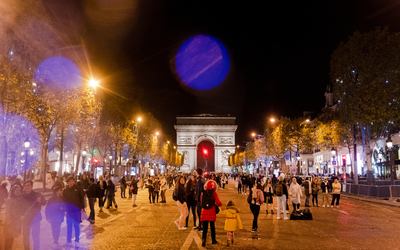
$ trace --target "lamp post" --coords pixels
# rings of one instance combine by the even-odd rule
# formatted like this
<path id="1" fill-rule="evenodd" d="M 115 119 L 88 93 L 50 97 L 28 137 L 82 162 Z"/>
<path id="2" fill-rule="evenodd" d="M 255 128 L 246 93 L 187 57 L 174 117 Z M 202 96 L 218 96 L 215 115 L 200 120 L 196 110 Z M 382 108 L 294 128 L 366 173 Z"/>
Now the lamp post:
<path id="1" fill-rule="evenodd" d="M 112 168 L 112 157 L 113 159 L 112 155 L 109 156 L 110 162 L 110 171 L 109 169 L 110 173 L 109 174 L 111 178 Z"/>
<path id="2" fill-rule="evenodd" d="M 382 181 L 383 177 L 383 170 L 382 159 L 383 155 L 380 151 L 378 155 L 380 164 L 380 168 L 381 172 L 380 170 L 381 179 Z"/>
<path id="3" fill-rule="evenodd" d="M 27 138 L 24 143 L 25 151 L 25 155 L 24 170 L 24 181 L 26 181 L 26 173 L 28 169 L 28 149 L 30 145 L 29 139 Z"/>
<path id="4" fill-rule="evenodd" d="M 336 168 L 336 164 L 333 164 L 334 161 L 336 163 L 335 157 L 336 153 L 336 151 L 334 147 L 332 147 L 331 152 L 333 161 L 332 164 L 333 168 L 334 166 L 335 174 L 337 175 L 339 174 L 337 169 Z"/>
<path id="5" fill-rule="evenodd" d="M 394 159 L 392 151 L 393 151 L 392 149 L 393 143 L 391 139 L 391 138 L 390 134 L 387 140 L 386 139 L 386 144 L 388 148 L 390 161 L 390 165 L 391 181 L 391 185 L 394 185 L 395 174 L 394 173 Z"/>
<path id="6" fill-rule="evenodd" d="M 86 151 L 82 151 L 82 171 L 86 170 L 85 169 L 85 161 Z"/>
<path id="7" fill-rule="evenodd" d="M 297 169 L 297 174 L 300 175 L 300 159 L 301 159 L 300 155 L 297 155 L 296 159 L 297 157 L 297 166 L 298 164 Z"/>

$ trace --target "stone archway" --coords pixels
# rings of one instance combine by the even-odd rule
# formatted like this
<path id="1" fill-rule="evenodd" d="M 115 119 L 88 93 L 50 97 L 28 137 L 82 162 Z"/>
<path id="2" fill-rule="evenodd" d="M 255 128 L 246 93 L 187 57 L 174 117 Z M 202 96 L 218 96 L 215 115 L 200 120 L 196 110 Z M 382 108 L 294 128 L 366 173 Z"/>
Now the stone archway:
<path id="1" fill-rule="evenodd" d="M 215 155 L 214 144 L 207 140 L 205 140 L 200 142 L 197 146 L 197 167 L 209 172 L 215 172 Z M 207 164 L 207 169 L 206 167 L 206 163 L 204 155 L 204 150 L 207 150 L 207 158 L 206 156 Z"/>

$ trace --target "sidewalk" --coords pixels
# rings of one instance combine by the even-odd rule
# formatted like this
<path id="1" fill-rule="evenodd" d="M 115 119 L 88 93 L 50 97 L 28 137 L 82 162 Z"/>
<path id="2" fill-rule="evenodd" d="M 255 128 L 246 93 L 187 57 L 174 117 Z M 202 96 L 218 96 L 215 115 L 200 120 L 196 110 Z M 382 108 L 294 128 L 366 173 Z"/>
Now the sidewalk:
<path id="1" fill-rule="evenodd" d="M 387 206 L 398 207 L 400 208 L 400 202 L 397 202 L 397 198 L 396 200 L 389 200 L 379 199 L 371 197 L 362 196 L 349 194 L 345 193 L 342 193 L 341 196 L 344 197 L 351 199 L 359 200 L 360 201 L 374 203 Z"/>

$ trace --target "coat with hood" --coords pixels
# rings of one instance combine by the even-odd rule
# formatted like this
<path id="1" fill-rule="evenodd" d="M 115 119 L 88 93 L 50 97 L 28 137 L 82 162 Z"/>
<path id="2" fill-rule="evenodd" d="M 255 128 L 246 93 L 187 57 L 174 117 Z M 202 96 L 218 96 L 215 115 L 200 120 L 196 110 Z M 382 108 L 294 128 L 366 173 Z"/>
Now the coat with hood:
<path id="1" fill-rule="evenodd" d="M 264 196 L 262 190 L 258 189 L 257 186 L 254 186 L 251 190 L 251 194 L 249 195 L 252 195 L 252 204 L 254 200 L 254 204 L 259 204 L 261 206 L 264 202 Z"/>
<path id="2" fill-rule="evenodd" d="M 239 210 L 234 206 L 227 206 L 225 210 L 221 211 L 220 214 L 226 215 L 226 217 L 224 229 L 226 231 L 235 231 L 237 228 L 242 229 L 243 229 L 242 224 L 239 213 Z"/>
<path id="3" fill-rule="evenodd" d="M 202 208 L 201 216 L 200 221 L 216 221 L 216 213 L 215 206 L 211 207 L 213 208 L 207 209 Z M 204 190 L 209 190 L 213 189 L 214 190 L 213 195 L 215 203 L 218 206 L 222 206 L 222 204 L 216 191 L 217 189 L 217 184 L 216 182 L 212 180 L 208 180 L 205 184 L 204 186 Z M 201 201 L 202 199 L 204 193 L 202 193 L 201 196 Z"/>

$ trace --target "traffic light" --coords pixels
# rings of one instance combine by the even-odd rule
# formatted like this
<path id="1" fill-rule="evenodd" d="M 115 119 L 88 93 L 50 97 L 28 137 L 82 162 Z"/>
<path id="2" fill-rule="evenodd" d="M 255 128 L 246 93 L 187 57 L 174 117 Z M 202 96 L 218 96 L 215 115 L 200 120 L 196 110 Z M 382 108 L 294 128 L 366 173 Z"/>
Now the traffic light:
<path id="1" fill-rule="evenodd" d="M 208 156 L 208 152 L 207 149 L 204 149 L 203 151 L 203 155 L 206 156 Z"/>
<path id="2" fill-rule="evenodd" d="M 347 156 L 343 155 L 342 156 L 343 167 L 346 167 L 346 157 Z"/>

